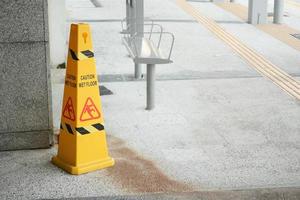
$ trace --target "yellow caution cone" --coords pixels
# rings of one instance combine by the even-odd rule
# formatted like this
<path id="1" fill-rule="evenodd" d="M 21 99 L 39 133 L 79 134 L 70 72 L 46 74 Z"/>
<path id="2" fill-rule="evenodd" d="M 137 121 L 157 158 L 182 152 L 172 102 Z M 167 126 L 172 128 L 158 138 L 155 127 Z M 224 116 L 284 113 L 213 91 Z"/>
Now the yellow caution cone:
<path id="1" fill-rule="evenodd" d="M 105 131 L 103 125 L 104 121 L 101 106 L 101 102 L 98 84 L 94 54 L 92 48 L 91 32 L 88 24 L 72 24 L 70 34 L 68 60 L 66 72 L 62 113 L 60 131 L 58 150 L 58 155 L 52 158 L 52 162 L 59 167 L 72 174 L 80 174 L 115 165 L 114 160 L 108 154 Z"/>

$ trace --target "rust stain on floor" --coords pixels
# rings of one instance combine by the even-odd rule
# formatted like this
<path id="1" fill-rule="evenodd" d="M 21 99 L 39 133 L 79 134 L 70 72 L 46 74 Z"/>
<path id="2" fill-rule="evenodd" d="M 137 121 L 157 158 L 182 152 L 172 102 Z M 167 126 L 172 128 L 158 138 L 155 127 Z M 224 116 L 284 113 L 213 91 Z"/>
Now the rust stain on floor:
<path id="1" fill-rule="evenodd" d="M 136 152 L 127 147 L 124 141 L 114 136 L 108 135 L 107 139 L 111 156 L 115 159 L 116 163 L 114 167 L 107 169 L 109 176 L 111 176 L 116 183 L 126 190 L 130 191 L 147 193 L 160 192 L 182 192 L 193 191 L 192 187 L 186 184 L 177 181 L 172 179 L 166 175 L 151 161 L 144 158 Z"/>

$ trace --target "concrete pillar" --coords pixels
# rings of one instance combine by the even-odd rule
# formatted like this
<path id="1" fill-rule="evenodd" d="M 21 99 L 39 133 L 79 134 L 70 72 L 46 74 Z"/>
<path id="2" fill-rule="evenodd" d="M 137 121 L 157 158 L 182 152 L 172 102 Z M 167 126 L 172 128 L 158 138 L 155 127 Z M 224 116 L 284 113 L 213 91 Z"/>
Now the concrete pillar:
<path id="1" fill-rule="evenodd" d="M 249 0 L 248 13 L 248 19 L 249 23 L 254 24 L 263 24 L 267 23 L 267 0 Z"/>
<path id="2" fill-rule="evenodd" d="M 0 98 L 0 150 L 22 149 L 43 148 L 47 147 L 51 144 L 52 128 L 51 93 L 50 75 L 48 61 L 49 61 L 48 50 L 48 23 L 47 0 L 0 0 L 0 16 L 1 20 L 0 27 Z"/>
<path id="3" fill-rule="evenodd" d="M 50 64 L 53 68 L 60 64 L 65 62 L 66 58 L 66 48 L 67 50 L 66 41 L 67 36 L 66 31 L 66 7 L 65 0 L 48 0 L 48 5 L 49 27 L 49 38 L 50 60 Z"/>
<path id="4" fill-rule="evenodd" d="M 274 13 L 273 22 L 276 24 L 281 24 L 283 23 L 284 7 L 284 0 L 274 0 Z"/>

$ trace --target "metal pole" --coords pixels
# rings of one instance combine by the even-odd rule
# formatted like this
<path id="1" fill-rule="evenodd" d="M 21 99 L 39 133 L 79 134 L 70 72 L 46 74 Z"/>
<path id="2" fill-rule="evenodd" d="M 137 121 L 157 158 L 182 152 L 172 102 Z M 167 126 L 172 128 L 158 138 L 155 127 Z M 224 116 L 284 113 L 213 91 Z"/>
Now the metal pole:
<path id="1" fill-rule="evenodd" d="M 147 64 L 147 105 L 146 110 L 152 110 L 154 108 L 155 100 L 155 65 L 153 64 Z"/>
<path id="2" fill-rule="evenodd" d="M 128 28 L 130 25 L 130 0 L 126 0 L 126 19 L 127 31 L 129 31 Z"/>
<path id="3" fill-rule="evenodd" d="M 138 79 L 142 78 L 142 75 L 141 64 L 136 63 L 134 64 L 135 66 L 135 78 Z"/>
<path id="4" fill-rule="evenodd" d="M 129 21 L 128 19 L 129 23 L 130 35 L 132 37 L 134 36 L 136 32 L 135 19 L 136 15 L 135 10 L 136 12 L 135 7 L 134 0 L 129 0 Z"/>
<path id="5" fill-rule="evenodd" d="M 144 0 L 134 0 L 135 18 L 135 30 L 138 37 L 143 37 L 144 35 Z M 141 64 L 139 64 L 135 63 L 135 78 L 138 79 L 142 78 L 142 75 Z"/>
<path id="6" fill-rule="evenodd" d="M 136 27 L 137 35 L 141 37 L 145 36 L 144 35 L 144 0 L 135 0 L 136 2 Z"/>
<path id="7" fill-rule="evenodd" d="M 284 7 L 284 0 L 274 0 L 274 13 L 273 22 L 276 24 L 281 24 L 283 23 Z"/>
<path id="8" fill-rule="evenodd" d="M 126 15 L 127 31 L 129 31 L 131 37 L 135 37 L 138 32 L 137 27 L 137 20 L 138 16 L 136 15 L 140 14 L 136 12 L 138 12 L 138 8 L 136 0 L 126 0 Z M 142 73 L 141 70 L 141 65 L 136 63 L 135 64 L 134 75 L 137 79 L 141 78 Z M 141 0 L 137 0 L 139 1 Z"/>

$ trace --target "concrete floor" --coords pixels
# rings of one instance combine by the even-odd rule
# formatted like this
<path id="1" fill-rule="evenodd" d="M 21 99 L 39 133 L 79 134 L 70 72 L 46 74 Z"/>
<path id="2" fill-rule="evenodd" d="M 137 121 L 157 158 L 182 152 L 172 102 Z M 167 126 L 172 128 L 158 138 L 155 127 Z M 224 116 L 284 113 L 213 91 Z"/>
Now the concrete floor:
<path id="1" fill-rule="evenodd" d="M 102 0 L 102 8 L 96 8 L 87 0 L 69 0 L 69 20 L 91 20 L 98 73 L 103 77 L 113 77 L 102 83 L 115 94 L 102 97 L 110 153 L 116 160 L 115 167 L 79 176 L 72 176 L 50 164 L 51 157 L 56 154 L 56 147 L 44 150 L 0 152 L 0 199 L 74 198 L 93 197 L 131 199 L 205 199 L 221 197 L 214 193 L 209 196 L 196 192 L 231 190 L 245 190 L 261 188 L 295 188 L 296 193 L 278 194 L 276 189 L 268 191 L 271 195 L 264 195 L 271 199 L 297 199 L 299 194 L 300 178 L 300 103 L 258 73 L 227 46 L 178 7 L 173 0 L 146 0 L 146 15 L 156 19 L 169 31 L 175 33 L 176 41 L 173 56 L 174 64 L 157 66 L 157 73 L 160 78 L 156 86 L 156 109 L 150 112 L 145 110 L 145 82 L 120 80 L 115 77 L 122 75 L 130 76 L 133 72 L 133 64 L 121 42 L 119 31 L 121 27 L 119 20 L 125 16 L 125 7 L 116 0 Z M 287 72 L 300 79 L 300 53 L 281 42 L 247 24 L 241 23 L 223 23 L 238 19 L 211 3 L 191 2 L 192 5 L 219 21 L 224 28 Z M 60 119 L 64 70 L 52 69 L 53 93 L 54 127 L 59 128 Z M 222 193 L 222 199 L 247 199 L 247 194 L 253 194 L 251 199 L 261 199 L 265 196 L 255 196 L 256 191 L 248 193 Z M 163 193 L 156 196 L 152 193 Z M 167 193 L 179 194 L 172 196 Z"/>

